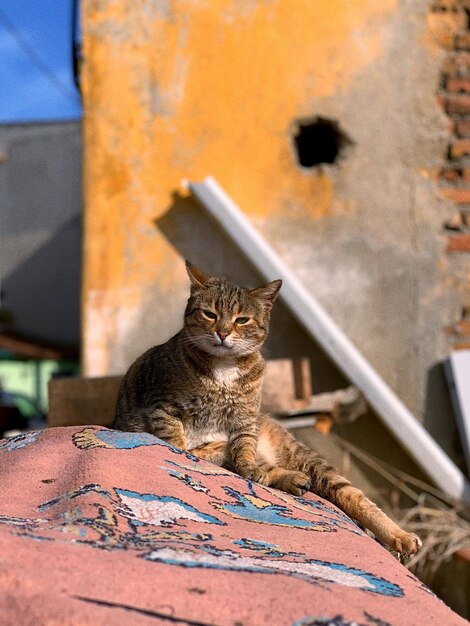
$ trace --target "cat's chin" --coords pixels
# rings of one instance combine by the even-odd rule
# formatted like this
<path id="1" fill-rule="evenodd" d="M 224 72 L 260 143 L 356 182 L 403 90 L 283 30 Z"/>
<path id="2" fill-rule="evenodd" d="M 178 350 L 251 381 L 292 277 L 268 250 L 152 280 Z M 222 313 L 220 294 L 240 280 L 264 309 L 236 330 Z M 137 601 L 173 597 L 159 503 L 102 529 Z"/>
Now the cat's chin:
<path id="1" fill-rule="evenodd" d="M 235 354 L 232 352 L 235 346 L 231 346 L 222 344 L 213 344 L 208 351 L 212 354 L 217 356 L 221 356 L 231 354 Z"/>
<path id="2" fill-rule="evenodd" d="M 201 347 L 206 353 L 212 356 L 223 359 L 226 358 L 232 359 L 248 355 L 250 351 L 243 350 L 238 346 L 232 345 L 214 344 L 206 345 Z"/>

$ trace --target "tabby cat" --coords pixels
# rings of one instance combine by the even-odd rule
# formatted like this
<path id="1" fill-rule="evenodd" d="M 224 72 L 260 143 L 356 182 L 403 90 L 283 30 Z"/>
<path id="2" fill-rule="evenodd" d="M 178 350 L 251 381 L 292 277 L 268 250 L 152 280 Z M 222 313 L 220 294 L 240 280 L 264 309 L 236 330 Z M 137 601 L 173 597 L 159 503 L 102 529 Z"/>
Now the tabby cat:
<path id="1" fill-rule="evenodd" d="M 224 278 L 209 276 L 187 261 L 186 266 L 191 285 L 183 329 L 164 344 L 151 348 L 136 360 L 127 372 L 119 392 L 114 428 L 127 431 L 150 433 L 181 449 L 234 471 L 245 478 L 298 495 L 310 490 L 335 504 L 398 552 L 415 553 L 422 543 L 417 536 L 403 531 L 358 489 L 354 487 L 321 457 L 297 441 L 281 426 L 260 412 L 261 391 L 264 362 L 259 350 L 267 337 L 271 309 L 282 283 L 279 279 L 254 290 L 229 285 Z"/>

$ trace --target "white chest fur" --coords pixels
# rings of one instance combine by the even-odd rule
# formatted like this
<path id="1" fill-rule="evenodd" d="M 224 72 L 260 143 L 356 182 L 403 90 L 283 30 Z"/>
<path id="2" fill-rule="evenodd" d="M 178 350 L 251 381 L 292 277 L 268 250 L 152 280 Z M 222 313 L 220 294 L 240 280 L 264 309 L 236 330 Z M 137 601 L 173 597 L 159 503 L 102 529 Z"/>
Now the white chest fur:
<path id="1" fill-rule="evenodd" d="M 215 365 L 212 373 L 215 381 L 220 384 L 231 385 L 238 379 L 240 375 L 239 368 L 231 364 L 222 363 Z"/>

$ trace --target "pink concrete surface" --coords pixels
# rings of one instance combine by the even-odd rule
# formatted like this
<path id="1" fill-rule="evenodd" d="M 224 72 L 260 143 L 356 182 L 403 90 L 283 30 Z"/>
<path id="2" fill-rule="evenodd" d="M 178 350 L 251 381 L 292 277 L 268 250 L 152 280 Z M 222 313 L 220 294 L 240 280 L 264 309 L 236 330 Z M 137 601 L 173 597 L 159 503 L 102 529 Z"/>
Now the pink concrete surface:
<path id="1" fill-rule="evenodd" d="M 131 625 L 158 624 L 234 626 L 290 625 L 378 626 L 463 625 L 468 623 L 450 610 L 386 551 L 332 505 L 315 496 L 295 497 L 247 481 L 169 446 L 147 434 L 123 433 L 98 427 L 81 426 L 37 431 L 0 441 L 0 623 L 4 625 Z"/>

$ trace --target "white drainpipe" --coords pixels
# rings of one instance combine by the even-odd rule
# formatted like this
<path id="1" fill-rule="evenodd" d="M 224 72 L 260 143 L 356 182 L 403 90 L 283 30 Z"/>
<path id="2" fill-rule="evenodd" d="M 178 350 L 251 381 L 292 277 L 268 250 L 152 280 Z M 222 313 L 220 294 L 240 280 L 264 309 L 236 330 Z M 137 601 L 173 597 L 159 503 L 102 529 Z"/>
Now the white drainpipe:
<path id="1" fill-rule="evenodd" d="M 280 295 L 286 305 L 309 334 L 324 350 L 340 369 L 363 393 L 371 406 L 408 452 L 433 480 L 438 487 L 451 497 L 470 503 L 470 484 L 459 469 L 384 381 L 318 302 L 280 258 L 268 243 L 257 231 L 239 208 L 211 176 L 200 183 L 188 183 L 189 189 L 229 236 L 239 247 L 267 281 L 282 277 L 283 285 Z"/>

